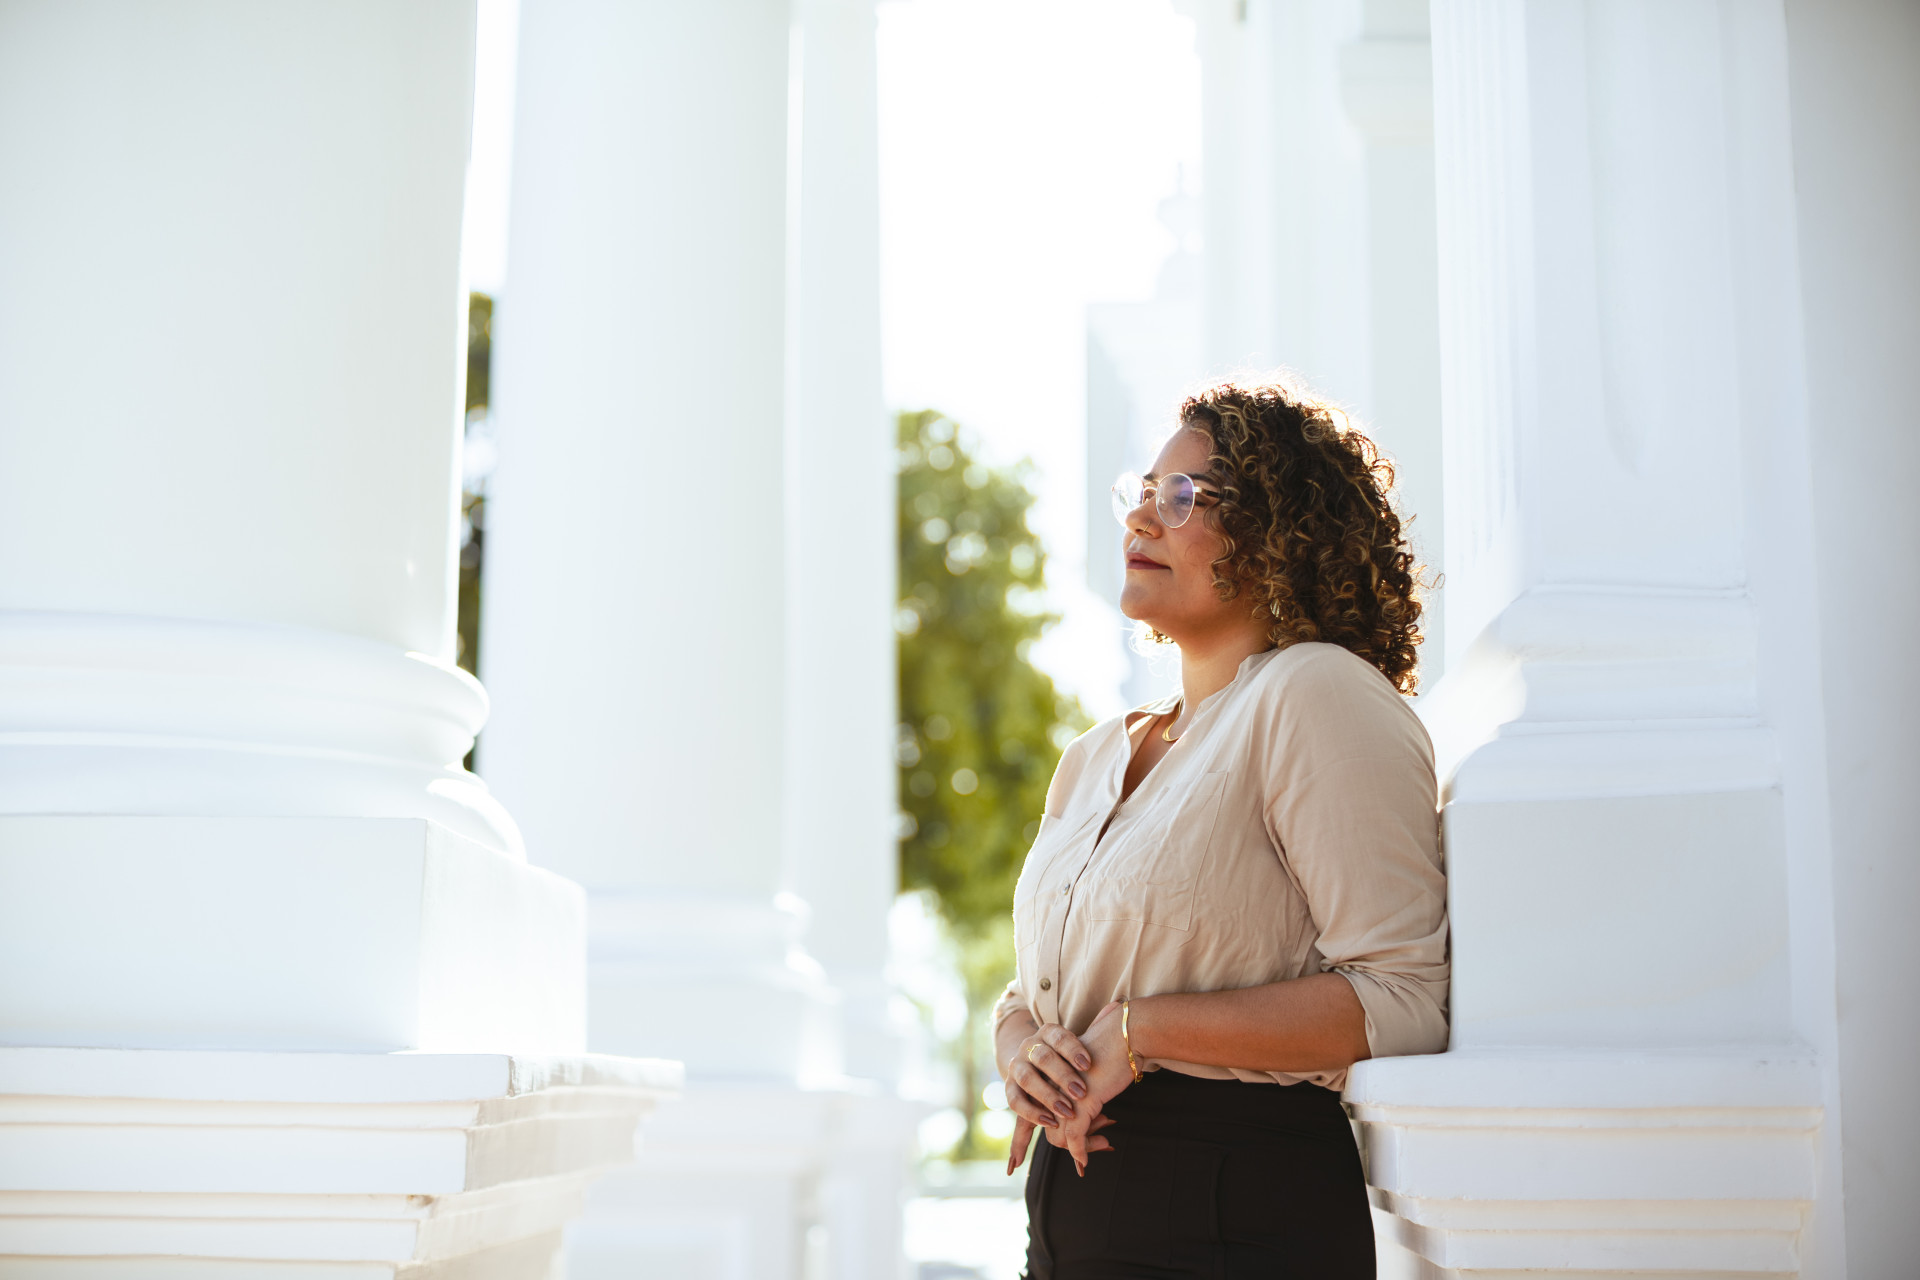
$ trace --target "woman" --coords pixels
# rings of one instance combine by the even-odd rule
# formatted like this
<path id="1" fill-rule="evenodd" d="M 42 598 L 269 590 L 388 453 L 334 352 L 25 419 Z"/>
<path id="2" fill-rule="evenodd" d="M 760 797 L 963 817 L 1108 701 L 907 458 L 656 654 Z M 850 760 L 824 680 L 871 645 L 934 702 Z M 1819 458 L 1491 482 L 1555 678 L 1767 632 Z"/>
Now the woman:
<path id="1" fill-rule="evenodd" d="M 1289 386 L 1227 384 L 1190 398 L 1150 474 L 1115 486 L 1127 565 L 1121 610 L 1181 650 L 1181 693 L 1090 729 L 1065 750 L 1014 897 L 1018 974 L 994 1012 L 996 1056 L 1017 1121 L 1010 1172 L 1043 1127 L 1028 1181 L 1030 1280 L 1106 1280 L 1121 1277 L 1373 1277 L 1372 1229 L 1361 1165 L 1339 1097 L 1350 1064 L 1374 1055 L 1436 1052 L 1446 1047 L 1447 929 L 1431 747 L 1409 705 L 1419 633 L 1412 558 L 1388 498 L 1392 468 L 1336 411 Z"/>

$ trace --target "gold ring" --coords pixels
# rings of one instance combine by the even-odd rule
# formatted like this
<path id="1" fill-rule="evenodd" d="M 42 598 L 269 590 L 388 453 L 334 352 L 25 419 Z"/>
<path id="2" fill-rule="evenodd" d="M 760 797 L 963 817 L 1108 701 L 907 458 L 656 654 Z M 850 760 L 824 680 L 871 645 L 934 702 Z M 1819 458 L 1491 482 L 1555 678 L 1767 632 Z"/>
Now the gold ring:
<path id="1" fill-rule="evenodd" d="M 1045 1047 L 1041 1044 L 1037 1042 L 1029 1047 L 1026 1056 L 1030 1063 L 1037 1064 L 1038 1060 L 1036 1056 Z"/>

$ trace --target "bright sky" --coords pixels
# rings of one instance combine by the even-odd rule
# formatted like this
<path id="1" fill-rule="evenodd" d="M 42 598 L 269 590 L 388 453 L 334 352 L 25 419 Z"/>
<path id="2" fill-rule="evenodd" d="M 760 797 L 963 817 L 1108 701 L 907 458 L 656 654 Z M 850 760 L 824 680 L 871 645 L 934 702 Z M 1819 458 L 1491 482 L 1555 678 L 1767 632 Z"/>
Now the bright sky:
<path id="1" fill-rule="evenodd" d="M 880 128 L 886 392 L 895 408 L 938 408 L 975 433 L 994 462 L 1030 456 L 1039 470 L 1035 525 L 1051 553 L 1049 578 L 1065 621 L 1036 652 L 1036 660 L 1100 716 L 1118 709 L 1123 620 L 1084 588 L 1084 308 L 1088 302 L 1145 300 L 1174 239 L 1158 220 L 1159 203 L 1176 190 L 1182 166 L 1197 175 L 1200 155 L 1200 84 L 1193 25 L 1169 0 L 887 0 L 879 5 Z"/>
<path id="2" fill-rule="evenodd" d="M 1100 716 L 1117 711 L 1123 620 L 1084 588 L 1084 309 L 1087 303 L 1146 299 L 1174 240 L 1158 219 L 1158 203 L 1176 190 L 1182 166 L 1195 176 L 1200 156 L 1199 71 L 1192 23 L 1168 0 L 881 0 L 879 13 L 879 81 L 885 379 L 888 403 L 896 408 L 939 408 L 974 433 L 989 461 L 1033 458 L 1040 498 L 1033 521 L 1051 554 L 1050 581 L 1064 622 L 1036 652 L 1036 660 Z M 516 0 L 479 0 L 474 153 L 469 173 L 465 262 L 470 288 L 496 291 L 504 274 Z"/>
<path id="3" fill-rule="evenodd" d="M 511 156 L 517 0 L 478 0 L 473 146 L 468 168 L 463 229 L 463 268 L 469 289 L 496 295 L 504 279 Z"/>

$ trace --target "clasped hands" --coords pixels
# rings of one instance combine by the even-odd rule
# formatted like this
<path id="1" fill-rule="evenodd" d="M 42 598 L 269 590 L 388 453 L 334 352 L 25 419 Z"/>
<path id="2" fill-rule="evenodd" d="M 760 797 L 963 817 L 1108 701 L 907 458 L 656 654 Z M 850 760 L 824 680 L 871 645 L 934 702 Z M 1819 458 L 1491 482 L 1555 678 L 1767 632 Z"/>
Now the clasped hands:
<path id="1" fill-rule="evenodd" d="M 1101 1010 L 1083 1036 L 1076 1036 L 1059 1023 L 1037 1028 L 1018 1042 L 1000 1065 L 1009 1106 L 1017 1118 L 1011 1144 L 1008 1174 L 1023 1162 L 1036 1126 L 1053 1145 L 1069 1150 L 1082 1177 L 1091 1152 L 1111 1149 L 1110 1141 L 1100 1133 L 1114 1122 L 1101 1111 L 1105 1104 L 1134 1081 L 1121 1031 L 1121 1004 L 1114 1001 Z"/>

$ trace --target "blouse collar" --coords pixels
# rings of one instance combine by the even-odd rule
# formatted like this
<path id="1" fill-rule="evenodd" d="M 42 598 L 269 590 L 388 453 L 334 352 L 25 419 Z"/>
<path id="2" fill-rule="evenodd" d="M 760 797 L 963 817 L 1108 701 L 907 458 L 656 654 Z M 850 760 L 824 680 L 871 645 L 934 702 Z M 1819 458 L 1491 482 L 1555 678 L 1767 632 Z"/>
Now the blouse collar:
<path id="1" fill-rule="evenodd" d="M 1230 691 L 1243 687 L 1246 677 L 1280 652 L 1279 648 L 1271 647 L 1247 656 L 1236 670 L 1234 678 L 1221 688 L 1200 701 L 1193 711 L 1196 716 L 1218 701 Z M 1123 723 L 1131 723 L 1133 716 L 1143 713 L 1157 716 L 1173 710 L 1180 702 L 1182 694 L 1176 690 L 1162 698 L 1135 708 L 1123 718 Z"/>

